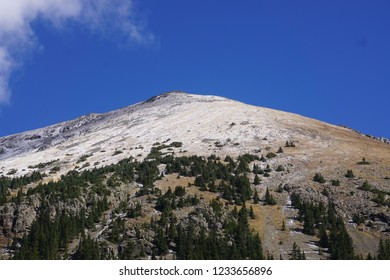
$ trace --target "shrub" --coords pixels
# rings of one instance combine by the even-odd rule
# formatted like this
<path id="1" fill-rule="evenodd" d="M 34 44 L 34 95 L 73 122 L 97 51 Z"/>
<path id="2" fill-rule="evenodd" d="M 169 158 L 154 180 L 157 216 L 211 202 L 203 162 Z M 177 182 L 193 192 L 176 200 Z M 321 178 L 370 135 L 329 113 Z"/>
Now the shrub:
<path id="1" fill-rule="evenodd" d="M 276 190 L 277 193 L 283 193 L 283 189 L 284 191 L 282 184 L 279 184 Z"/>
<path id="2" fill-rule="evenodd" d="M 92 154 L 84 154 L 86 155 L 82 155 L 77 162 L 78 163 L 79 163 L 86 161 L 90 156 L 91 158 Z"/>
<path id="3" fill-rule="evenodd" d="M 275 205 L 277 204 L 275 199 L 274 198 L 270 193 L 268 188 L 267 188 L 265 196 L 265 205 Z"/>
<path id="4" fill-rule="evenodd" d="M 182 142 L 173 142 L 169 145 L 172 147 L 178 148 L 182 147 L 183 143 L 182 145 Z"/>
<path id="5" fill-rule="evenodd" d="M 370 162 L 366 161 L 365 156 L 364 158 L 363 156 L 362 161 L 356 163 L 359 165 L 370 165 Z"/>
<path id="6" fill-rule="evenodd" d="M 116 150 L 112 155 L 113 156 L 115 156 L 122 153 L 124 152 L 120 150 Z"/>
<path id="7" fill-rule="evenodd" d="M 347 174 L 346 172 L 345 177 L 351 179 L 355 178 L 355 176 L 352 170 L 347 170 Z"/>
<path id="8" fill-rule="evenodd" d="M 52 174 L 56 173 L 56 172 L 60 171 L 60 167 L 58 166 L 54 166 L 56 167 L 51 168 L 49 173 Z"/>
<path id="9" fill-rule="evenodd" d="M 295 144 L 295 142 L 293 141 L 286 141 L 285 146 L 286 147 L 296 147 Z"/>
<path id="10" fill-rule="evenodd" d="M 317 182 L 322 184 L 326 182 L 326 181 L 321 173 L 316 173 L 314 177 L 313 176 L 313 181 Z"/>
<path id="11" fill-rule="evenodd" d="M 361 185 L 363 186 L 358 187 L 359 190 L 368 191 L 372 191 L 372 188 L 369 184 L 367 180 Z"/>
<path id="12" fill-rule="evenodd" d="M 331 181 L 332 185 L 333 186 L 340 186 L 340 181 L 338 180 L 333 180 Z"/>
<path id="13" fill-rule="evenodd" d="M 279 165 L 276 170 L 277 172 L 281 172 L 285 171 L 285 168 L 281 165 Z"/>
<path id="14" fill-rule="evenodd" d="M 6 174 L 8 175 L 12 175 L 16 173 L 17 173 L 17 169 L 12 169 Z"/>
<path id="15" fill-rule="evenodd" d="M 270 152 L 265 156 L 269 159 L 274 158 L 277 156 L 275 153 L 271 152 Z"/>

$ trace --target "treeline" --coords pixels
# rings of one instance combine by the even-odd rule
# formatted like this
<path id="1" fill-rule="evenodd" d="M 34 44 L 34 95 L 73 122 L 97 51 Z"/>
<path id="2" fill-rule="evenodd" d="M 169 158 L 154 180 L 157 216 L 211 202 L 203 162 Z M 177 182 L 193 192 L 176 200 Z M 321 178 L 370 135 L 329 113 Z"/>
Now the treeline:
<path id="1" fill-rule="evenodd" d="M 266 174 L 256 164 L 253 170 L 249 169 L 249 164 L 256 160 L 262 159 L 255 155 L 246 154 L 238 157 L 236 161 L 227 155 L 223 162 L 216 156 L 211 156 L 207 158 L 197 156 L 185 157 L 179 157 L 167 156 L 163 158 L 159 158 L 157 161 L 166 165 L 165 174 L 179 173 L 179 176 L 195 177 L 195 185 L 202 191 L 208 191 L 217 193 L 221 193 L 222 197 L 227 200 L 232 204 L 241 205 L 253 198 L 253 193 L 250 182 L 247 175 L 252 172 L 256 174 L 255 183 L 261 182 L 257 174 Z M 220 184 L 215 182 L 220 179 Z"/>
<path id="2" fill-rule="evenodd" d="M 43 177 L 43 175 L 39 172 L 35 171 L 28 175 L 14 178 L 2 176 L 0 178 L 0 206 L 8 202 L 8 199 L 10 195 L 10 190 L 15 190 L 34 182 L 40 181 Z"/>
<path id="3" fill-rule="evenodd" d="M 159 221 L 152 221 L 151 226 L 155 233 L 153 256 L 160 256 L 161 259 L 171 250 L 175 255 L 177 259 L 264 259 L 261 240 L 258 234 L 254 233 L 249 227 L 248 220 L 249 212 L 244 204 L 240 210 L 229 211 L 221 229 L 217 230 L 216 221 L 214 215 L 218 215 L 215 204 L 214 205 L 212 214 L 208 215 L 202 212 L 202 217 L 206 217 L 206 223 L 208 227 L 200 227 L 190 218 L 186 227 L 182 223 L 178 223 L 176 217 L 170 212 L 167 216 L 162 215 Z M 220 203 L 219 207 L 224 207 Z M 193 215 L 198 215 L 194 212 Z"/>
<path id="4" fill-rule="evenodd" d="M 21 193 L 20 196 L 39 194 L 43 196 L 51 196 L 50 202 L 78 198 L 85 192 L 88 187 L 92 187 L 91 191 L 95 192 L 99 195 L 109 195 L 111 189 L 122 183 L 130 183 L 135 181 L 143 186 L 138 195 L 155 194 L 154 182 L 164 175 L 159 173 L 158 164 L 166 164 L 165 174 L 177 173 L 181 176 L 195 177 L 195 185 L 204 191 L 220 192 L 225 199 L 232 203 L 240 205 L 252 198 L 253 193 L 246 173 L 252 172 L 256 174 L 258 180 L 258 174 L 265 173 L 256 166 L 253 170 L 249 170 L 249 163 L 255 160 L 262 160 L 257 156 L 246 154 L 241 156 L 235 162 L 229 155 L 224 159 L 224 163 L 214 155 L 207 158 L 197 156 L 187 157 L 174 157 L 170 155 L 163 157 L 158 156 L 153 160 L 146 160 L 142 162 L 137 162 L 132 157 L 122 160 L 115 164 L 80 172 L 73 170 L 62 176 L 58 182 L 51 182 L 43 184 L 39 184 L 34 188 L 30 188 L 26 194 Z M 33 182 L 39 182 L 44 176 L 35 170 L 32 174 L 17 178 L 0 177 L 0 205 L 6 203 L 10 188 L 14 190 Z M 221 180 L 220 184 L 216 184 L 217 179 Z"/>
<path id="5" fill-rule="evenodd" d="M 320 238 L 319 245 L 330 254 L 330 259 L 339 260 L 351 260 L 356 258 L 354 251 L 352 240 L 346 229 L 342 218 L 337 216 L 334 206 L 330 201 L 326 207 L 321 201 L 318 205 L 302 200 L 298 194 L 294 193 L 291 195 L 292 205 L 299 210 L 299 220 L 304 223 L 303 233 L 310 235 L 315 235 Z"/>

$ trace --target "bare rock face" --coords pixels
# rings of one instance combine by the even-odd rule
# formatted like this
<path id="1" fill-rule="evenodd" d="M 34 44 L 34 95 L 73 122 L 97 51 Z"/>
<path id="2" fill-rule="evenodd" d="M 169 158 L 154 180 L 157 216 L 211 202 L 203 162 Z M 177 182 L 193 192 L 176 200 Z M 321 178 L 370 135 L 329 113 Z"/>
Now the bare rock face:
<path id="1" fill-rule="evenodd" d="M 17 234 L 21 234 L 25 232 L 28 227 L 32 224 L 35 219 L 37 214 L 34 205 L 30 205 L 28 202 L 24 202 L 19 205 L 15 211 L 14 216 L 14 220 L 13 231 Z"/>
<path id="2" fill-rule="evenodd" d="M 24 234 L 30 227 L 36 218 L 38 207 L 39 209 L 40 201 L 36 196 L 32 196 L 27 200 L 23 200 L 20 204 L 10 203 L 0 207 L 0 228 L 4 235 L 9 236 L 14 235 L 20 236 Z"/>
<path id="3" fill-rule="evenodd" d="M 11 204 L 10 204 L 0 207 L 0 229 L 4 234 L 6 236 L 10 236 L 11 233 L 13 228 L 14 219 L 15 205 Z"/>

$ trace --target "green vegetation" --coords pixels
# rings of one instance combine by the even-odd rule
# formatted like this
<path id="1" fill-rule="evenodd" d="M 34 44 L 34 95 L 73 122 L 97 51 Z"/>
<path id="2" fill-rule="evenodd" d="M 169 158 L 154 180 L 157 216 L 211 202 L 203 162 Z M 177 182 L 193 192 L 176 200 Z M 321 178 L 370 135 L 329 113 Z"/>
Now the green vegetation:
<path id="1" fill-rule="evenodd" d="M 254 185 L 259 185 L 261 181 L 258 175 L 256 173 L 254 180 Z"/>
<path id="2" fill-rule="evenodd" d="M 115 150 L 113 154 L 111 155 L 114 156 L 124 153 L 122 152 L 124 151 L 119 150 Z"/>
<path id="3" fill-rule="evenodd" d="M 92 154 L 84 154 L 86 155 L 82 155 L 77 162 L 78 163 L 85 162 L 88 158 L 92 156 Z"/>
<path id="4" fill-rule="evenodd" d="M 360 190 L 367 191 L 372 193 L 376 195 L 371 200 L 379 205 L 386 206 L 390 207 L 390 199 L 386 199 L 386 195 L 390 195 L 390 192 L 383 191 L 376 188 L 368 183 L 368 181 L 364 181 L 364 183 L 359 187 L 357 188 Z"/>
<path id="5" fill-rule="evenodd" d="M 172 147 L 178 148 L 182 147 L 183 143 L 182 145 L 182 142 L 173 142 L 169 145 Z"/>
<path id="6" fill-rule="evenodd" d="M 56 173 L 56 172 L 60 171 L 60 167 L 58 166 L 54 166 L 56 167 L 51 168 L 49 173 L 52 174 Z"/>
<path id="7" fill-rule="evenodd" d="M 390 239 L 383 240 L 381 239 L 379 243 L 378 250 L 378 254 L 377 259 L 380 260 L 390 260 Z"/>
<path id="8" fill-rule="evenodd" d="M 7 175 L 12 175 L 16 174 L 18 170 L 16 169 L 10 169 L 12 170 L 8 171 Z"/>
<path id="9" fill-rule="evenodd" d="M 357 162 L 357 165 L 370 165 L 370 162 L 367 161 L 365 157 L 363 157 L 362 160 L 363 161 Z"/>
<path id="10" fill-rule="evenodd" d="M 55 159 L 57 160 L 48 161 L 50 162 L 40 163 L 36 165 L 30 166 L 27 167 L 30 169 L 42 169 L 48 166 L 53 164 L 54 163 L 59 161 L 59 159 Z"/>
<path id="11" fill-rule="evenodd" d="M 352 170 L 347 170 L 347 174 L 346 172 L 345 177 L 351 179 L 355 178 L 355 176 Z"/>
<path id="12" fill-rule="evenodd" d="M 4 204 L 8 201 L 10 194 L 9 195 L 10 190 L 16 190 L 21 188 L 29 184 L 40 181 L 43 177 L 43 176 L 40 172 L 34 171 L 29 175 L 21 176 L 23 177 L 12 178 L 1 176 L 0 179 L 0 206 Z"/>
<path id="13" fill-rule="evenodd" d="M 266 205 L 276 205 L 277 203 L 273 196 L 270 193 L 268 188 L 267 188 L 265 196 L 264 203 Z"/>
<path id="14" fill-rule="evenodd" d="M 286 141 L 285 146 L 286 147 L 296 147 L 295 141 L 291 141 L 290 139 L 290 141 Z"/>
<path id="15" fill-rule="evenodd" d="M 34 196 L 42 200 L 35 220 L 31 226 L 31 230 L 22 238 L 15 238 L 12 248 L 15 252 L 14 259 L 91 259 L 112 258 L 112 255 L 103 254 L 108 248 L 107 242 L 118 245 L 118 257 L 125 259 L 141 258 L 146 256 L 144 245 L 138 241 L 145 232 L 153 237 L 152 258 L 160 258 L 172 250 L 178 259 L 263 259 L 261 241 L 258 235 L 249 229 L 248 219 L 255 219 L 253 207 L 246 208 L 245 203 L 249 200 L 258 203 L 259 199 L 257 192 L 253 192 L 247 174 L 251 172 L 248 165 L 255 160 L 260 160 L 258 156 L 246 154 L 241 156 L 236 160 L 227 157 L 223 164 L 217 156 L 203 157 L 176 157 L 158 154 L 160 146 L 154 146 L 155 159 L 138 162 L 130 158 L 122 160 L 115 164 L 80 172 L 70 171 L 56 182 L 40 183 L 34 188 L 28 188 L 27 193 L 19 192 L 17 203 Z M 152 220 L 150 225 L 136 228 L 136 237 L 128 236 L 124 219 L 137 219 L 143 217 L 144 211 L 141 202 L 131 203 L 122 200 L 118 207 L 112 210 L 109 226 L 104 232 L 105 240 L 99 241 L 91 239 L 87 233 L 96 230 L 103 221 L 103 213 L 110 208 L 109 198 L 118 186 L 134 182 L 140 186 L 137 196 L 152 201 L 156 211 L 161 214 L 159 221 Z M 211 213 L 203 212 L 205 208 L 196 208 L 201 202 L 200 196 L 188 194 L 186 188 L 178 186 L 163 193 L 153 185 L 162 175 L 157 167 L 161 164 L 166 164 L 165 175 L 178 173 L 178 177 L 195 177 L 195 186 L 201 190 L 213 192 L 218 196 L 210 202 Z M 32 175 L 13 179 L 1 176 L 0 183 L 0 201 L 3 205 L 9 201 L 9 191 L 43 179 L 42 175 L 35 171 Z M 195 210 L 188 217 L 198 216 L 206 219 L 206 227 L 195 226 L 191 217 L 185 223 L 175 219 L 174 210 L 191 207 Z M 229 203 L 242 206 L 240 210 L 229 211 L 218 197 L 225 198 Z M 69 244 L 76 239 L 80 240 L 75 252 L 69 252 Z M 214 232 L 216 221 L 223 221 L 222 231 Z M 69 205 L 81 204 L 81 208 L 65 207 Z M 80 157 L 81 162 L 86 160 L 90 155 Z M 53 167 L 51 172 L 58 172 L 59 168 Z M 271 195 L 269 204 L 273 204 Z"/>
<path id="16" fill-rule="evenodd" d="M 274 171 L 278 172 L 282 172 L 286 170 L 285 169 L 283 165 L 278 165 L 277 169 Z"/>
<path id="17" fill-rule="evenodd" d="M 372 191 L 373 189 L 373 187 L 369 185 L 368 181 L 367 180 L 361 185 L 363 186 L 358 187 L 359 190 L 368 191 Z"/>
<path id="18" fill-rule="evenodd" d="M 255 190 L 253 197 L 253 202 L 254 204 L 258 204 L 260 200 L 260 198 L 259 198 L 257 190 Z"/>
<path id="19" fill-rule="evenodd" d="M 274 174 L 269 164 L 265 167 L 259 167 L 258 162 L 267 159 L 246 153 L 235 159 L 227 156 L 222 160 L 214 155 L 208 157 L 192 156 L 176 157 L 162 153 L 163 149 L 179 146 L 155 143 L 146 161 L 139 162 L 130 157 L 115 164 L 78 172 L 71 171 L 61 177 L 59 181 L 46 183 L 38 182 L 44 177 L 37 171 L 28 176 L 17 178 L 0 177 L 0 205 L 10 202 L 20 203 L 34 196 L 34 203 L 39 202 L 36 219 L 22 238 L 15 238 L 13 243 L 9 248 L 15 252 L 14 259 L 136 259 L 149 257 L 159 259 L 165 258 L 169 254 L 178 259 L 264 259 L 260 237 L 249 226 L 249 219 L 256 219 L 257 208 L 249 203 L 258 204 L 260 200 L 259 195 L 252 185 L 260 184 L 262 177 Z M 299 219 L 303 224 L 303 233 L 318 237 L 321 248 L 328 253 L 331 259 L 351 259 L 355 258 L 351 239 L 346 230 L 342 219 L 336 215 L 336 210 L 330 201 L 327 206 L 322 203 L 316 204 L 301 199 L 301 197 L 294 192 L 291 196 L 293 206 L 299 210 Z M 165 192 L 155 187 L 157 181 L 170 174 L 184 181 L 185 177 L 190 178 L 188 186 L 166 186 Z M 376 189 L 365 182 L 360 189 L 372 192 L 376 195 L 373 200 L 379 204 L 385 205 L 386 193 Z M 267 189 L 263 201 L 265 205 L 277 205 L 274 195 L 281 196 Z M 291 252 L 291 259 L 305 259 L 305 255 L 295 243 Z M 120 193 L 130 184 L 137 185 L 136 198 Z M 275 192 L 284 193 L 292 191 L 288 185 L 279 184 Z M 317 173 L 313 180 L 320 183 L 326 182 L 321 174 Z M 20 188 L 34 182 L 38 185 L 22 192 Z M 386 256 L 386 240 L 381 246 L 381 258 Z M 192 194 L 195 188 L 204 192 L 201 196 Z M 18 191 L 18 195 L 11 199 L 10 191 Z M 111 255 L 112 247 L 118 252 L 117 256 Z M 103 231 L 97 240 L 95 236 L 97 231 Z M 284 219 L 281 230 L 287 230 Z M 78 246 L 70 252 L 71 244 Z M 281 166 L 277 166 L 276 171 L 283 171 Z M 53 166 L 50 171 L 60 171 Z M 134 219 L 134 223 L 129 223 L 127 219 Z M 145 209 L 144 202 L 150 203 Z M 166 167 L 161 173 L 161 166 Z M 154 214 L 150 217 L 150 209 Z"/>
<path id="20" fill-rule="evenodd" d="M 340 181 L 338 180 L 333 180 L 331 181 L 332 185 L 333 186 L 340 186 Z"/>
<path id="21" fill-rule="evenodd" d="M 313 181 L 317 182 L 322 184 L 326 182 L 326 181 L 325 179 L 321 173 L 316 173 L 314 177 L 313 176 Z"/>
<path id="22" fill-rule="evenodd" d="M 304 252 L 299 248 L 295 242 L 294 242 L 290 256 L 290 260 L 306 260 L 306 257 Z"/>
<path id="23" fill-rule="evenodd" d="M 271 152 L 270 152 L 265 156 L 269 159 L 274 158 L 277 156 L 275 153 Z"/>
<path id="24" fill-rule="evenodd" d="M 187 228 L 181 226 L 176 226 L 176 238 L 173 240 L 176 245 L 177 259 L 255 259 L 259 260 L 264 259 L 262 248 L 262 244 L 259 235 L 250 230 L 248 222 L 248 212 L 244 204 L 238 213 L 234 213 L 234 210 L 230 212 L 223 225 L 222 232 L 211 231 L 207 232 L 204 228 L 196 229 L 196 225 L 191 221 Z M 167 242 L 161 246 L 157 246 L 158 250 L 165 250 Z M 170 236 L 166 232 L 164 236 Z M 211 218 L 208 222 L 212 222 Z"/>
<path id="25" fill-rule="evenodd" d="M 98 242 L 94 241 L 88 237 L 87 238 L 83 238 L 78 247 L 76 252 L 73 257 L 74 260 L 99 260 L 101 259 L 99 247 Z"/>
<path id="26" fill-rule="evenodd" d="M 304 226 L 303 233 L 311 235 L 317 235 L 320 239 L 319 245 L 323 248 L 327 250 L 330 255 L 330 259 L 335 259 L 350 260 L 355 259 L 354 250 L 352 240 L 346 229 L 342 218 L 337 217 L 335 209 L 330 201 L 327 209 L 321 202 L 317 205 L 303 201 L 300 196 L 295 193 L 291 195 L 292 205 L 299 210 L 299 220 L 304 222 Z"/>

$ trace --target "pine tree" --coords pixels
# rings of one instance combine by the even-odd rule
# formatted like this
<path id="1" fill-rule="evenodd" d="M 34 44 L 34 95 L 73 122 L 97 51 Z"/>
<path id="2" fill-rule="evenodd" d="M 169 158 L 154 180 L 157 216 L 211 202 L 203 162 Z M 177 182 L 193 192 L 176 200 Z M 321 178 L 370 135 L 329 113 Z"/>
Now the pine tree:
<path id="1" fill-rule="evenodd" d="M 167 240 L 164 233 L 163 229 L 160 226 L 157 230 L 154 242 L 155 245 L 159 255 L 164 255 L 168 253 L 168 247 Z"/>
<path id="2" fill-rule="evenodd" d="M 286 231 L 286 225 L 284 220 L 283 220 L 281 229 L 282 231 Z"/>
<path id="3" fill-rule="evenodd" d="M 255 219 L 255 216 L 254 211 L 252 206 L 250 206 L 250 208 L 249 215 L 251 219 Z"/>
<path id="4" fill-rule="evenodd" d="M 387 239 L 384 241 L 381 239 L 379 243 L 378 250 L 378 257 L 377 255 L 378 260 L 390 260 L 390 239 Z"/>
<path id="5" fill-rule="evenodd" d="M 326 182 L 326 181 L 321 173 L 316 173 L 314 177 L 313 176 L 313 181 L 317 182 L 322 184 Z"/>
<path id="6" fill-rule="evenodd" d="M 265 205 L 276 205 L 276 202 L 274 198 L 270 193 L 268 188 L 267 188 L 265 196 Z"/>
<path id="7" fill-rule="evenodd" d="M 257 190 L 255 190 L 253 197 L 254 204 L 258 204 L 260 200 L 260 198 L 259 198 Z"/>
<path id="8" fill-rule="evenodd" d="M 255 260 L 260 260 L 264 259 L 263 252 L 262 243 L 259 234 L 256 234 L 253 238 L 250 248 L 250 259 Z"/>
<path id="9" fill-rule="evenodd" d="M 73 256 L 73 259 L 78 260 L 97 260 L 101 259 L 99 249 L 98 242 L 94 241 L 88 237 L 82 240 L 76 252 Z"/>
<path id="10" fill-rule="evenodd" d="M 294 242 L 292 250 L 290 256 L 290 260 L 306 260 L 306 257 L 304 252 L 302 251 L 301 250 L 295 242 Z"/>
<path id="11" fill-rule="evenodd" d="M 309 209 L 307 209 L 304 215 L 304 224 L 303 233 L 310 235 L 314 235 L 314 231 L 315 223 L 312 211 L 309 207 Z"/>
<path id="12" fill-rule="evenodd" d="M 347 173 L 345 175 L 346 178 L 351 178 L 349 179 L 355 178 L 355 176 L 352 170 L 347 170 Z"/>
<path id="13" fill-rule="evenodd" d="M 258 175 L 256 173 L 254 180 L 254 185 L 259 185 L 260 183 L 260 179 Z"/>
<path id="14" fill-rule="evenodd" d="M 330 239 L 329 237 L 331 259 L 340 260 L 352 260 L 355 258 L 353 244 L 351 237 L 348 234 L 342 219 L 338 217 L 336 220 L 336 224 L 331 228 Z"/>
<path id="15" fill-rule="evenodd" d="M 329 240 L 328 235 L 326 231 L 326 228 L 323 224 L 320 229 L 320 239 L 319 243 L 320 247 L 324 248 L 328 248 L 329 246 Z"/>

